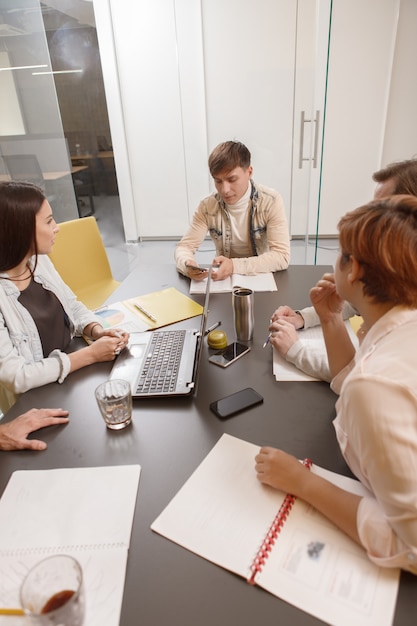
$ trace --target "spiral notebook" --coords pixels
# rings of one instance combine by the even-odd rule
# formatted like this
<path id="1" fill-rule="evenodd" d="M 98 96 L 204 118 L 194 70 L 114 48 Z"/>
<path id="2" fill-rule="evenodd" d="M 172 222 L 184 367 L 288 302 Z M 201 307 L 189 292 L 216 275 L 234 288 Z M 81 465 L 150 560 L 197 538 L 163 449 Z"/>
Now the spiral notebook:
<path id="1" fill-rule="evenodd" d="M 333 626 L 388 626 L 392 624 L 399 581 L 399 569 L 380 569 L 369 560 L 364 550 L 305 502 L 261 484 L 255 476 L 254 459 L 259 450 L 258 446 L 231 436 L 224 434 L 177 494 L 151 526 L 152 530 L 185 548 L 265 589 L 272 594 Z M 362 495 L 367 492 L 358 481 L 332 473 L 313 464 L 310 471 L 320 474 L 346 490 Z"/>
<path id="2" fill-rule="evenodd" d="M 85 624 L 89 626 L 118 626 L 123 595 L 126 566 L 140 473 L 140 465 L 17 471 L 13 473 L 0 500 L 0 607 L 19 608 L 19 587 L 28 570 L 39 561 L 53 554 L 69 554 L 78 560 L 82 567 L 85 587 L 86 605 Z M 25 618 L 6 617 L 8 625 L 26 624 Z"/>

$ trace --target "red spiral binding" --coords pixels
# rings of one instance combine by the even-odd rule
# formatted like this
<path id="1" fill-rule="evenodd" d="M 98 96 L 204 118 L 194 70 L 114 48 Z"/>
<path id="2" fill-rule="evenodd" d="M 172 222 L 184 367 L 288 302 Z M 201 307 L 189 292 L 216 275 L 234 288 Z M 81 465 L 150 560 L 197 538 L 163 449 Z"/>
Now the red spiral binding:
<path id="1" fill-rule="evenodd" d="M 250 567 L 251 574 L 248 580 L 249 584 L 256 585 L 255 577 L 262 569 L 268 556 L 274 545 L 285 522 L 296 500 L 296 496 L 287 493 L 270 527 L 267 532 L 257 553 Z M 305 459 L 302 464 L 308 469 L 310 469 L 312 465 L 312 461 L 309 459 Z"/>

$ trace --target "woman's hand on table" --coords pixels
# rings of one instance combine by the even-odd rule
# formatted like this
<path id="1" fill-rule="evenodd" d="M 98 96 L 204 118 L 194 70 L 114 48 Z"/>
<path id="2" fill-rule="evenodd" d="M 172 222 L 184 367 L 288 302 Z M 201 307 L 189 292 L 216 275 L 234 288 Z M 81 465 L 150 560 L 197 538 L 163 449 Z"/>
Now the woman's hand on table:
<path id="1" fill-rule="evenodd" d="M 113 360 L 121 351 L 125 349 L 129 341 L 130 334 L 121 329 L 102 329 L 96 334 L 96 338 L 94 342 L 90 347 L 94 354 L 97 362 Z"/>

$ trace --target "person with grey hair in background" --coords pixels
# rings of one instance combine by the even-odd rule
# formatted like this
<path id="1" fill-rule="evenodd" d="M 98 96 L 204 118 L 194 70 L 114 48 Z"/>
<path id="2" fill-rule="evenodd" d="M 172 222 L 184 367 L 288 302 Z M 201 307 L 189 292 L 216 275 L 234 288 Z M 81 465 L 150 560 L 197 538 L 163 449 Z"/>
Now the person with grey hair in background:
<path id="1" fill-rule="evenodd" d="M 327 358 L 325 351 L 306 345 L 296 331 L 320 325 L 320 321 L 314 307 L 310 306 L 298 311 L 284 305 L 277 308 L 272 315 L 269 330 L 271 332 L 270 343 L 286 360 L 308 375 L 330 382 L 331 378 Z M 374 199 L 379 199 L 386 196 L 407 194 L 408 195 L 417 196 L 417 157 L 392 163 L 374 173 L 371 178 L 377 183 L 374 194 Z M 346 320 L 356 315 L 356 311 L 352 305 L 346 302 L 343 309 L 343 318 Z M 358 331 L 358 338 L 360 342 L 366 331 L 365 327 L 361 325 Z"/>

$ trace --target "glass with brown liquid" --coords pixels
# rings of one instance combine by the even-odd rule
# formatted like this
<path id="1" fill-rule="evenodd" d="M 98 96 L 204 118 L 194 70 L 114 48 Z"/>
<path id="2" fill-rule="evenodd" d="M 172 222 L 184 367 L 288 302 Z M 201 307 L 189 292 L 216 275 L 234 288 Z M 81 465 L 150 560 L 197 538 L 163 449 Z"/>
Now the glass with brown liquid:
<path id="1" fill-rule="evenodd" d="M 85 605 L 82 570 L 77 560 L 67 555 L 54 555 L 41 561 L 29 571 L 21 586 L 20 594 L 21 604 L 29 618 L 29 623 L 38 626 L 82 626 L 84 621 Z"/>

